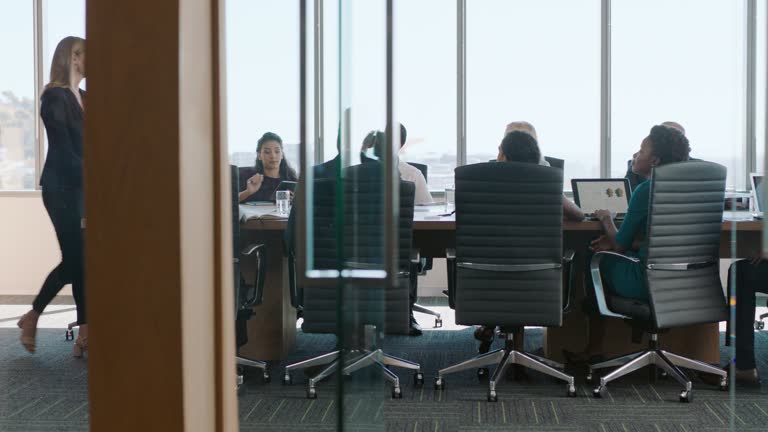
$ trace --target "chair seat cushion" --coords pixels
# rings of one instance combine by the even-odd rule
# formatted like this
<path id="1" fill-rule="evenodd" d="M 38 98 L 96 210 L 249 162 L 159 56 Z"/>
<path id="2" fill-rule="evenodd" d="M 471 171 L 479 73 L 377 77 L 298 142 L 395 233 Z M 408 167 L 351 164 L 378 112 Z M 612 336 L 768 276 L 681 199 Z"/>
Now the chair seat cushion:
<path id="1" fill-rule="evenodd" d="M 616 296 L 608 298 L 610 310 L 616 313 L 624 315 L 637 320 L 646 321 L 651 321 L 651 312 L 649 304 L 640 300 Z"/>

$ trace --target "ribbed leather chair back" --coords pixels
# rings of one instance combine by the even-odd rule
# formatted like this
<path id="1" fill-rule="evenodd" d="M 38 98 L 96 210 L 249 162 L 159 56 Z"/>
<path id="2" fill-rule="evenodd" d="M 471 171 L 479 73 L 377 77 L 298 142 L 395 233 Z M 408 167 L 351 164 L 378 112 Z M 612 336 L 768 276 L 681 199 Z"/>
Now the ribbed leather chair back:
<path id="1" fill-rule="evenodd" d="M 726 168 L 716 163 L 700 161 L 689 161 L 656 167 L 652 175 L 648 236 L 647 276 L 651 307 L 656 327 L 660 329 L 702 323 L 722 321 L 727 318 L 727 310 L 719 276 L 719 254 L 726 176 Z"/>
<path id="2" fill-rule="evenodd" d="M 342 290 L 344 297 L 342 302 L 338 302 L 339 288 L 304 288 L 304 321 L 303 330 L 309 332 L 335 333 L 337 329 L 337 309 L 342 303 L 345 328 L 352 330 L 364 324 L 373 324 L 389 333 L 407 333 L 409 328 L 409 314 L 408 281 L 406 277 L 396 287 L 383 291 L 374 284 L 346 284 Z M 345 169 L 343 185 L 343 252 L 341 269 L 384 269 L 384 231 L 385 215 L 382 165 L 378 163 L 369 163 Z M 340 220 L 335 217 L 335 195 L 325 185 L 335 186 L 334 181 L 324 180 L 315 183 L 314 235 L 315 247 L 315 269 L 338 269 L 336 227 Z M 400 181 L 399 250 L 398 261 L 401 271 L 408 271 L 412 237 L 415 187 L 413 183 Z"/>
<path id="3" fill-rule="evenodd" d="M 560 326 L 562 319 L 562 268 L 553 268 L 545 270 L 508 272 L 476 270 L 462 267 L 462 263 L 510 265 L 535 264 L 562 265 L 562 199 L 563 171 L 534 164 L 510 162 L 500 163 L 490 162 L 460 167 L 455 170 L 456 202 L 456 319 L 459 324 L 479 324 L 512 326 L 527 325 Z"/>

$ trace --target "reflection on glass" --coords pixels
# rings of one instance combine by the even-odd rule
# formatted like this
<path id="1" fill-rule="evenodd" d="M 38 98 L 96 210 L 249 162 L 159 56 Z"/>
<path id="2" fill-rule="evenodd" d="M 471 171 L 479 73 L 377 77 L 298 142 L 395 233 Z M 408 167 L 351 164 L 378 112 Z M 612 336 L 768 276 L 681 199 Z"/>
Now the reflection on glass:
<path id="1" fill-rule="evenodd" d="M 565 185 L 570 185 L 570 178 L 599 177 L 600 151 L 600 0 L 556 0 L 550 1 L 528 0 L 467 0 L 467 163 L 485 162 L 495 158 L 507 124 L 514 121 L 528 121 L 535 126 L 543 155 L 565 160 Z"/>
<path id="2" fill-rule="evenodd" d="M 0 69 L 0 190 L 29 190 L 35 188 L 35 134 L 34 41 L 32 2 L 4 2 L 2 6 L 2 17 L 0 25 L 0 40 L 7 42 L 3 44 L 4 58 L 9 59 Z"/>

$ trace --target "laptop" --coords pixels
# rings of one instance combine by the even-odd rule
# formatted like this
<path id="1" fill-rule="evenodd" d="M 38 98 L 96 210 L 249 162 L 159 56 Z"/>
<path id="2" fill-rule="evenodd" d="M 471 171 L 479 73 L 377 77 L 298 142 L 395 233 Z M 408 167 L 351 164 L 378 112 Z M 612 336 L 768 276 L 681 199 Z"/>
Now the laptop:
<path id="1" fill-rule="evenodd" d="M 611 179 L 571 179 L 572 188 L 576 205 L 580 207 L 588 218 L 595 219 L 594 212 L 601 209 L 608 210 L 616 214 L 616 217 L 620 219 L 626 215 L 628 209 L 631 191 L 629 180 L 625 178 L 615 178 Z"/>
<path id="2" fill-rule="evenodd" d="M 765 196 L 764 197 L 765 186 L 763 182 L 764 180 L 764 174 L 752 173 L 750 175 L 751 180 L 752 194 L 751 199 L 754 204 L 753 209 L 754 207 L 753 217 L 763 219 L 766 207 Z"/>

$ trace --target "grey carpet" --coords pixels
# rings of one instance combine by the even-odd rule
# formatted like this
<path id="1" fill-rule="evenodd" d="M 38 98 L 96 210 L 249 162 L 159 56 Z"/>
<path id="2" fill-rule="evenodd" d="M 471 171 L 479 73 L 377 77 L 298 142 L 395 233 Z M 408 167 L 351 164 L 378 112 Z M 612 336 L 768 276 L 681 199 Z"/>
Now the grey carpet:
<path id="1" fill-rule="evenodd" d="M 473 371 L 449 376 L 445 392 L 433 391 L 432 378 L 437 369 L 470 358 L 476 349 L 470 330 L 426 332 L 423 337 L 388 337 L 382 345 L 386 352 L 422 363 L 427 382 L 423 388 L 416 388 L 407 372 L 398 370 L 403 386 L 403 400 L 390 400 L 390 387 L 371 370 L 358 373 L 344 382 L 345 395 L 342 407 L 347 430 L 362 431 L 547 431 L 648 432 L 743 431 L 765 431 L 768 423 L 768 385 L 756 390 L 738 388 L 735 394 L 714 390 L 695 379 L 695 400 L 691 405 L 677 402 L 679 387 L 676 383 L 662 380 L 650 386 L 647 373 L 640 372 L 610 385 L 608 399 L 597 400 L 587 395 L 591 388 L 579 379 L 577 399 L 566 398 L 564 384 L 531 372 L 527 381 L 504 381 L 499 387 L 499 403 L 486 403 L 486 388 L 478 383 Z M 64 342 L 62 330 L 39 330 L 39 352 L 33 356 L 26 354 L 17 342 L 18 329 L 0 329 L 0 431 L 17 432 L 54 431 L 88 431 L 86 361 L 70 358 L 71 343 Z M 258 373 L 247 373 L 240 398 L 241 431 L 336 431 L 339 403 L 336 397 L 337 381 L 333 377 L 319 385 L 319 398 L 313 401 L 305 398 L 306 376 L 296 373 L 292 387 L 280 384 L 282 365 L 272 365 L 273 381 L 264 385 Z M 297 347 L 289 361 L 304 359 L 334 349 L 334 337 L 299 333 Z M 768 377 L 768 332 L 757 333 L 759 366 Z M 531 351 L 540 345 L 540 332 L 529 331 L 526 344 Z"/>

